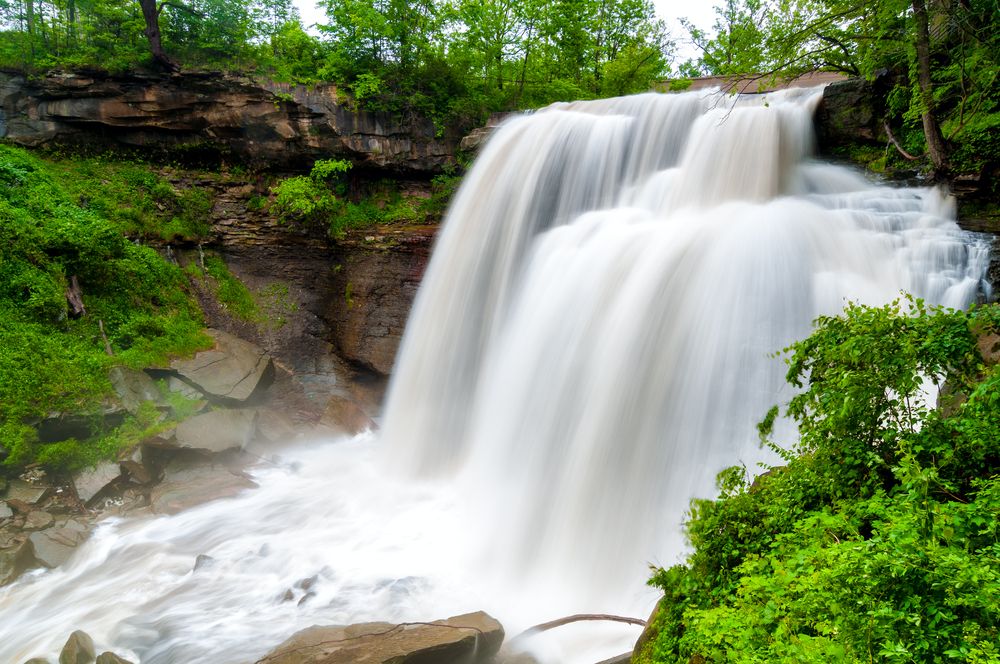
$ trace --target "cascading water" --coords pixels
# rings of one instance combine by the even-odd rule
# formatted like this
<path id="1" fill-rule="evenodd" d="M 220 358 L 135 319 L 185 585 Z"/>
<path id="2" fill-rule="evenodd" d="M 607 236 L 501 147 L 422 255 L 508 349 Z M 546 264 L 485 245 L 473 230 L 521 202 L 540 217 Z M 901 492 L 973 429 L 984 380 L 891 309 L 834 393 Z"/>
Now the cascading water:
<path id="1" fill-rule="evenodd" d="M 653 599 L 642 587 L 648 562 L 671 563 L 684 551 L 679 524 L 691 496 L 712 494 L 714 474 L 727 465 L 761 461 L 754 424 L 771 405 L 789 398 L 774 351 L 807 334 L 814 316 L 840 311 L 846 299 L 880 304 L 905 291 L 948 306 L 965 306 L 983 286 L 988 244 L 957 229 L 949 203 L 933 190 L 878 187 L 845 169 L 807 161 L 816 91 L 792 91 L 736 101 L 717 94 L 650 95 L 556 106 L 507 122 L 490 141 L 453 203 L 412 314 L 392 384 L 382 433 L 377 440 L 331 441 L 286 453 L 300 465 L 258 469 L 259 489 L 170 517 L 107 523 L 60 569 L 27 577 L 0 593 L 0 660 L 14 662 L 55 651 L 71 629 L 85 629 L 98 643 L 146 663 L 252 661 L 297 629 L 318 623 L 428 619 L 481 608 L 495 613 L 511 631 L 581 610 L 645 614 Z M 313 597 L 289 602 L 284 592 L 314 574 Z M 625 648 L 612 638 L 604 654 L 593 649 L 578 661 L 591 662 Z M 575 661 L 572 654 L 552 644 L 544 654 L 553 662 Z M 211 565 L 193 567 L 199 554 L 211 555 Z"/>

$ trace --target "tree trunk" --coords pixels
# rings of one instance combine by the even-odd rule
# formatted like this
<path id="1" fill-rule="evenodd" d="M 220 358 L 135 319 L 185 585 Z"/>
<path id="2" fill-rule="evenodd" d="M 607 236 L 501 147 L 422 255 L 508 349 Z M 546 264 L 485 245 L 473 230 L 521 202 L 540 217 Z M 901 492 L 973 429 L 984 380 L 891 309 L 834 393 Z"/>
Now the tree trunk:
<path id="1" fill-rule="evenodd" d="M 915 46 L 917 58 L 917 78 L 921 102 L 921 117 L 928 153 L 936 174 L 940 175 L 948 171 L 948 149 L 935 113 L 930 57 L 930 43 L 928 17 L 925 0 L 911 0 L 916 24 L 915 37 L 916 41 Z"/>
<path id="2" fill-rule="evenodd" d="M 146 26 L 144 33 L 148 40 L 151 53 L 155 64 L 169 71 L 177 71 L 179 67 L 165 52 L 162 46 L 160 29 L 158 23 L 159 11 L 156 0 L 139 0 Z"/>

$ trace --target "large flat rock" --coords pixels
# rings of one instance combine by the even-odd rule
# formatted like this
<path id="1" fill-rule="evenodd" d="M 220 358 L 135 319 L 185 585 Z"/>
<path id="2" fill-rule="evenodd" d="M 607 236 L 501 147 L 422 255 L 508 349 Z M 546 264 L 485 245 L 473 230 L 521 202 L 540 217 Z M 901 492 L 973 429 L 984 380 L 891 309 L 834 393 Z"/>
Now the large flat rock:
<path id="1" fill-rule="evenodd" d="M 160 514 L 174 514 L 189 508 L 218 499 L 232 497 L 247 489 L 257 487 L 253 481 L 241 474 L 219 465 L 193 465 L 185 468 L 167 469 L 164 480 L 152 490 L 150 497 L 150 505 L 153 512 Z"/>
<path id="2" fill-rule="evenodd" d="M 256 429 L 257 413 L 254 409 L 227 409 L 208 412 L 188 419 L 177 425 L 175 432 L 176 446 L 213 452 L 219 452 L 235 448 L 243 449 L 253 437 Z"/>
<path id="3" fill-rule="evenodd" d="M 429 623 L 406 623 L 395 625 L 388 623 L 366 623 L 348 626 L 314 626 L 298 632 L 261 660 L 259 664 L 473 664 L 490 661 L 499 649 L 504 637 L 503 627 L 494 619 L 481 611 Z"/>
<path id="4" fill-rule="evenodd" d="M 171 362 L 171 368 L 186 382 L 210 398 L 227 401 L 244 402 L 257 395 L 269 386 L 275 376 L 272 358 L 260 347 L 219 330 L 206 330 L 215 342 L 213 349 L 200 352 L 192 359 Z"/>
<path id="5" fill-rule="evenodd" d="M 29 538 L 35 560 L 40 564 L 49 568 L 54 568 L 63 564 L 72 554 L 76 547 L 86 539 L 87 531 L 85 527 L 75 521 L 70 521 L 65 526 L 32 533 Z"/>

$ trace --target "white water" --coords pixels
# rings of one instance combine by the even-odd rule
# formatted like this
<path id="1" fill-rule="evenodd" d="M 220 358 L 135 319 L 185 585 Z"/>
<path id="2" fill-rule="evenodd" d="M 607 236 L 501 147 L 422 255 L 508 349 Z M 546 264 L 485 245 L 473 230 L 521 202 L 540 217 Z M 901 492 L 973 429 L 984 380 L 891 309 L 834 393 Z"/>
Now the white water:
<path id="1" fill-rule="evenodd" d="M 754 424 L 772 404 L 788 399 L 781 362 L 769 354 L 806 334 L 815 315 L 840 311 L 847 298 L 872 303 L 888 302 L 902 290 L 951 306 L 963 306 L 976 297 L 986 266 L 986 243 L 956 228 L 950 203 L 934 191 L 877 187 L 845 169 L 808 161 L 813 91 L 794 91 L 729 106 L 730 100 L 709 94 L 653 95 L 557 106 L 508 122 L 488 144 L 454 201 L 411 317 L 378 440 L 332 441 L 286 452 L 301 468 L 259 468 L 259 489 L 171 517 L 106 524 L 65 567 L 0 590 L 0 660 L 18 662 L 37 654 L 53 654 L 72 629 L 85 629 L 99 642 L 144 663 L 251 662 L 297 629 L 313 624 L 431 619 L 480 608 L 491 612 L 513 633 L 531 624 L 577 612 L 617 612 L 643 617 L 655 597 L 643 588 L 648 562 L 672 564 L 684 550 L 679 524 L 691 496 L 712 494 L 714 476 L 724 466 L 761 461 Z M 591 662 L 624 650 L 635 632 L 587 625 L 572 638 L 588 652 L 572 653 L 556 642 L 539 646 L 550 662 Z M 318 574 L 313 596 L 300 605 L 281 598 L 298 580 Z M 213 565 L 192 570 L 199 553 L 214 557 Z"/>

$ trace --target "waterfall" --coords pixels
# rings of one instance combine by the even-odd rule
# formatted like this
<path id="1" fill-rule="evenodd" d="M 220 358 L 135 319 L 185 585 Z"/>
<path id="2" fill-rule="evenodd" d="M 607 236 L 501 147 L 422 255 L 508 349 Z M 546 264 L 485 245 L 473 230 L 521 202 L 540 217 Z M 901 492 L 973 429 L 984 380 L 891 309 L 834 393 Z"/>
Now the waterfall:
<path id="1" fill-rule="evenodd" d="M 838 313 L 849 300 L 879 305 L 908 291 L 931 302 L 963 308 L 983 290 L 989 249 L 986 240 L 957 228 L 953 203 L 934 188 L 893 188 L 872 183 L 849 169 L 812 161 L 811 116 L 821 94 L 812 89 L 735 99 L 712 91 L 559 104 L 509 120 L 492 136 L 453 201 L 413 309 L 377 439 L 335 440 L 286 453 L 298 463 L 254 470 L 259 489 L 169 517 L 106 522 L 64 567 L 28 576 L 0 594 L 0 659 L 12 662 L 55 652 L 72 629 L 85 629 L 98 643 L 146 664 L 251 662 L 296 630 L 315 624 L 432 619 L 476 609 L 492 611 L 514 633 L 528 625 L 575 612 L 645 613 L 654 599 L 643 587 L 648 563 L 673 564 L 685 552 L 681 524 L 691 497 L 713 495 L 715 474 L 729 465 L 768 462 L 753 426 L 771 406 L 791 397 L 777 350 L 808 334 L 815 316 Z M 542 648 L 546 661 L 590 663 L 625 650 L 632 631 L 578 657 L 556 645 Z M 308 576 L 312 596 L 287 602 L 288 590 Z M 579 645 L 601 630 L 589 625 L 573 639 Z M 195 567 L 200 554 L 211 556 L 211 566 Z"/>
<path id="2" fill-rule="evenodd" d="M 986 243 L 958 230 L 950 203 L 934 189 L 895 189 L 876 185 L 844 168 L 811 162 L 812 113 L 822 94 L 816 90 L 791 91 L 736 100 L 716 94 L 652 95 L 560 105 L 509 122 L 492 138 L 454 202 L 414 307 L 389 396 L 383 439 L 387 455 L 418 474 L 457 473 L 496 526 L 503 545 L 494 551 L 493 564 L 535 589 L 565 592 L 566 578 L 575 579 L 578 600 L 594 606 L 641 577 L 645 563 L 681 550 L 680 523 L 691 496 L 711 496 L 716 472 L 739 462 L 752 471 L 765 457 L 753 426 L 771 406 L 789 399 L 782 362 L 771 355 L 807 333 L 815 316 L 839 312 L 847 300 L 880 305 L 906 291 L 935 303 L 964 308 L 978 295 L 986 265 Z"/>

